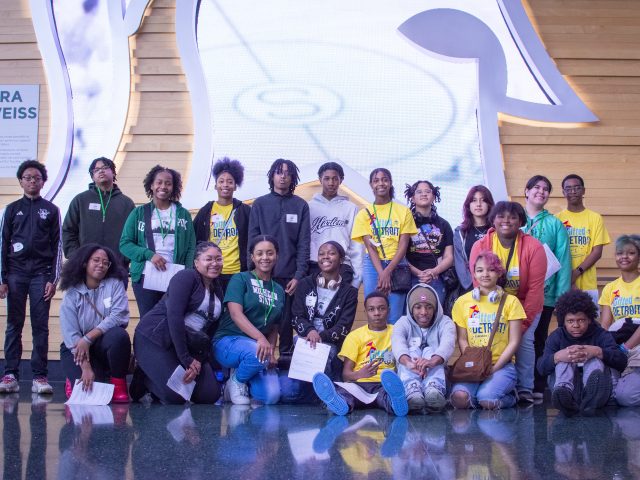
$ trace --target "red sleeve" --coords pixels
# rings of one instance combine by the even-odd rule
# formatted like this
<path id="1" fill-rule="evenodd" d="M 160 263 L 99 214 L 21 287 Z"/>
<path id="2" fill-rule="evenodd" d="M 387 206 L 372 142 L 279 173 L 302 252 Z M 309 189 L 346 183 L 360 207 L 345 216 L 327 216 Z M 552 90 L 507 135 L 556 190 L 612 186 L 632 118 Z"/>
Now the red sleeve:
<path id="1" fill-rule="evenodd" d="M 523 333 L 532 323 L 536 315 L 542 311 L 544 304 L 544 287 L 547 264 L 546 255 L 543 247 L 534 237 L 528 237 L 529 245 L 528 249 L 530 253 L 528 260 L 528 281 L 526 286 L 520 285 L 520 288 L 525 288 L 527 293 L 523 302 L 522 302 L 527 318 L 523 323 Z"/>

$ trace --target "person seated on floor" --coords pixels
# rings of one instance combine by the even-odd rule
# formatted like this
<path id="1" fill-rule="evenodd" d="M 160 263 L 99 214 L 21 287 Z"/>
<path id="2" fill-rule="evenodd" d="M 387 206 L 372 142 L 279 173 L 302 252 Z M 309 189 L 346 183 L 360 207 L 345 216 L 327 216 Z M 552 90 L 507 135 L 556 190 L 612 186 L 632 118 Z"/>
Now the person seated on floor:
<path id="1" fill-rule="evenodd" d="M 596 409 L 603 407 L 608 403 L 612 390 L 612 370 L 619 372 L 623 371 L 627 364 L 627 357 L 617 346 L 611 333 L 602 328 L 597 321 L 598 310 L 589 293 L 579 290 L 570 290 L 559 297 L 555 307 L 559 327 L 547 338 L 543 355 L 538 361 L 537 368 L 541 375 L 549 375 L 549 386 L 552 391 L 553 405 L 568 417 L 580 413 L 589 416 L 595 414 Z"/>
<path id="2" fill-rule="evenodd" d="M 461 353 L 469 346 L 487 346 L 502 296 L 506 295 L 500 320 L 491 345 L 492 361 L 493 365 L 491 375 L 482 382 L 455 383 L 451 389 L 450 402 L 454 408 L 480 408 L 490 410 L 512 407 L 517 403 L 514 390 L 517 379 L 516 367 L 513 362 L 513 356 L 520 346 L 522 321 L 526 318 L 526 313 L 517 297 L 508 293 L 498 286 L 497 282 L 506 272 L 499 257 L 489 250 L 478 253 L 474 258 L 473 271 L 474 279 L 478 286 L 458 299 L 452 310 L 452 316 L 457 328 L 458 345 Z"/>
<path id="3" fill-rule="evenodd" d="M 104 381 L 108 376 L 114 387 L 112 402 L 119 403 L 129 402 L 126 380 L 131 352 L 131 341 L 126 330 L 129 320 L 128 298 L 123 284 L 128 275 L 111 249 L 93 243 L 89 243 L 78 248 L 63 267 L 61 276 L 60 289 L 65 292 L 60 308 L 60 325 L 63 342 L 60 347 L 60 357 L 64 373 L 66 377 L 65 390 L 67 398 L 71 395 L 75 383 L 80 380 L 84 391 L 92 390 L 94 380 Z"/>
<path id="4" fill-rule="evenodd" d="M 392 349 L 398 365 L 398 374 L 403 383 L 410 410 L 419 411 L 426 407 L 430 411 L 440 411 L 447 405 L 445 367 L 455 348 L 456 334 L 455 326 L 451 318 L 443 314 L 443 310 L 435 289 L 430 285 L 419 283 L 410 290 L 407 297 L 407 315 L 400 318 L 393 328 L 392 341 Z"/>
<path id="5" fill-rule="evenodd" d="M 251 397 L 264 404 L 273 404 L 278 402 L 280 395 L 280 389 L 274 353 L 278 334 L 278 326 L 285 307 L 285 291 L 272 275 L 278 260 L 278 241 L 271 235 L 258 235 L 250 240 L 249 248 L 252 270 L 233 275 L 228 285 L 224 300 L 226 308 L 221 320 L 221 324 L 213 340 L 212 345 L 215 358 L 221 366 L 232 369 L 230 377 L 226 384 L 225 398 L 238 405 L 247 405 L 251 403 Z"/>
<path id="6" fill-rule="evenodd" d="M 368 408 L 377 407 L 397 416 L 404 416 L 409 412 L 402 382 L 395 372 L 395 361 L 391 347 L 392 325 L 388 325 L 389 303 L 387 296 L 378 291 L 373 291 L 365 297 L 365 309 L 367 317 L 367 324 L 349 333 L 338 355 L 344 362 L 343 373 L 343 380 L 357 385 L 335 385 L 329 376 L 324 373 L 314 374 L 313 386 L 316 393 L 329 410 L 338 415 L 345 415 L 357 408 Z M 364 400 L 367 394 L 376 396 L 369 404 Z"/>
<path id="7" fill-rule="evenodd" d="M 299 338 L 308 341 L 313 349 L 318 343 L 330 346 L 330 350 L 325 371 L 333 381 L 341 381 L 343 362 L 336 356 L 353 325 L 358 303 L 358 290 L 349 283 L 344 282 L 340 274 L 341 265 L 345 258 L 345 251 L 337 241 L 328 241 L 320 245 L 317 256 L 320 273 L 309 275 L 301 280 L 295 292 L 292 308 L 293 324 Z M 280 381 L 282 402 L 307 403 L 316 399 L 311 384 L 282 375 Z"/>
<path id="8" fill-rule="evenodd" d="M 139 322 L 134 337 L 134 349 L 138 366 L 135 371 L 130 391 L 134 400 L 138 400 L 148 391 L 163 404 L 183 404 L 186 400 L 166 383 L 179 365 L 186 370 L 182 379 L 184 385 L 196 381 L 190 400 L 194 403 L 213 404 L 220 398 L 220 389 L 210 362 L 210 341 L 218 326 L 222 308 L 222 287 L 218 278 L 222 270 L 223 256 L 219 247 L 212 242 L 200 242 L 196 247 L 193 269 L 189 268 L 180 271 L 170 280 L 166 294 Z"/>

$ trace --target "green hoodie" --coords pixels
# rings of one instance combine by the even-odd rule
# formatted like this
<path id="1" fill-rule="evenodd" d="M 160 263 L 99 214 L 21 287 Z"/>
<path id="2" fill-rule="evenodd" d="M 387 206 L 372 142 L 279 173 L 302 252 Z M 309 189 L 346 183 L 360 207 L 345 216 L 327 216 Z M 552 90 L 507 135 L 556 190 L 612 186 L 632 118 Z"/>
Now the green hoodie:
<path id="1" fill-rule="evenodd" d="M 120 250 L 122 254 L 131 260 L 130 271 L 132 282 L 138 282 L 143 272 L 146 261 L 151 259 L 155 253 L 152 249 L 148 248 L 148 244 L 146 239 L 145 230 L 151 230 L 150 222 L 145 221 L 145 210 L 150 208 L 151 202 L 138 207 L 131 212 L 126 220 L 120 241 Z M 174 263 L 185 265 L 185 268 L 193 268 L 196 242 L 194 229 L 190 213 L 178 202 L 174 202 L 176 206 L 176 223 L 174 257 Z"/>
<path id="2" fill-rule="evenodd" d="M 560 295 L 569 290 L 571 285 L 571 261 L 569 240 L 568 235 L 564 226 L 555 216 L 551 214 L 544 208 L 536 217 L 532 218 L 527 217 L 527 225 L 521 229 L 531 235 L 542 243 L 547 245 L 557 258 L 561 265 L 561 269 L 545 282 L 544 297 L 544 305 L 553 307 Z"/>

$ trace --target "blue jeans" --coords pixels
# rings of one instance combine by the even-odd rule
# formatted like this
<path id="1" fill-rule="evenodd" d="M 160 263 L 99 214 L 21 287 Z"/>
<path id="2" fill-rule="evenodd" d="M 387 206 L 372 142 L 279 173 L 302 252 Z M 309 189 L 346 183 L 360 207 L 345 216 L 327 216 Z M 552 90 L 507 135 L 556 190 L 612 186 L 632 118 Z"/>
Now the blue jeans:
<path id="1" fill-rule="evenodd" d="M 274 404 L 278 402 L 280 395 L 280 389 L 277 370 L 267 370 L 268 361 L 262 362 L 256 357 L 257 347 L 257 342 L 249 337 L 241 336 L 226 336 L 217 340 L 213 345 L 214 356 L 221 366 L 235 369 L 235 378 L 242 383 L 248 383 L 251 396 L 264 404 Z"/>
<path id="2" fill-rule="evenodd" d="M 446 296 L 446 288 L 444 284 L 440 278 L 436 279 L 427 284 L 435 290 L 441 305 L 444 305 Z M 412 274 L 412 285 L 414 286 L 420 283 L 418 277 Z"/>
<path id="3" fill-rule="evenodd" d="M 365 255 L 363 263 L 363 269 L 362 276 L 364 288 L 364 295 L 365 297 L 377 289 L 378 273 L 370 259 L 369 255 Z M 389 304 L 390 308 L 387 323 L 393 324 L 403 315 L 406 299 L 406 293 L 401 293 L 391 292 L 388 296 Z M 391 262 L 384 260 L 381 262 L 384 268 Z"/>
<path id="4" fill-rule="evenodd" d="M 542 313 L 538 313 L 533 322 L 522 337 L 520 346 L 516 353 L 516 361 L 515 365 L 517 370 L 517 383 L 516 388 L 518 392 L 524 391 L 533 392 L 534 382 L 535 360 L 535 348 L 534 344 L 535 332 Z"/>
<path id="5" fill-rule="evenodd" d="M 418 381 L 423 389 L 424 388 L 431 383 L 438 385 L 441 389 L 446 391 L 446 382 L 445 365 L 443 364 L 428 369 L 427 374 L 424 378 L 404 366 L 398 362 L 397 367 L 398 375 L 405 386 L 412 381 Z M 427 345 L 421 355 L 416 355 L 428 359 L 432 357 L 434 349 L 428 346 Z"/>
<path id="6" fill-rule="evenodd" d="M 481 401 L 492 402 L 498 402 L 498 408 L 509 408 L 514 406 L 516 402 L 515 396 L 513 392 L 516 382 L 517 376 L 516 369 L 513 363 L 508 363 L 501 369 L 482 382 L 478 383 L 457 383 L 453 385 L 451 392 L 452 396 L 457 391 L 463 391 L 467 393 L 470 399 L 472 407 L 476 408 Z"/>

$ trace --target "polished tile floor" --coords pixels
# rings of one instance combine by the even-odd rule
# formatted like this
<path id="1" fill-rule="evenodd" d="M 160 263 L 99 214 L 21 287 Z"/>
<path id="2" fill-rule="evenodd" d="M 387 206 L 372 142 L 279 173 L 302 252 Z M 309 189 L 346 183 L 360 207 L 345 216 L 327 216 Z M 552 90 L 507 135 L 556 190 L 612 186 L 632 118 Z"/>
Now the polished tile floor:
<path id="1" fill-rule="evenodd" d="M 1 468 L 4 480 L 24 478 L 99 479 L 123 478 L 146 479 L 301 479 L 305 480 L 342 478 L 453 479 L 629 479 L 640 478 L 640 409 L 611 409 L 594 418 L 563 418 L 547 403 L 497 412 L 451 411 L 438 415 L 395 418 L 377 410 L 359 411 L 347 417 L 331 416 L 319 406 L 168 406 L 135 404 L 102 407 L 64 408 L 61 384 L 50 403 L 28 392 L 30 385 L 25 383 L 21 393 L 0 396 L 3 424 Z"/>

